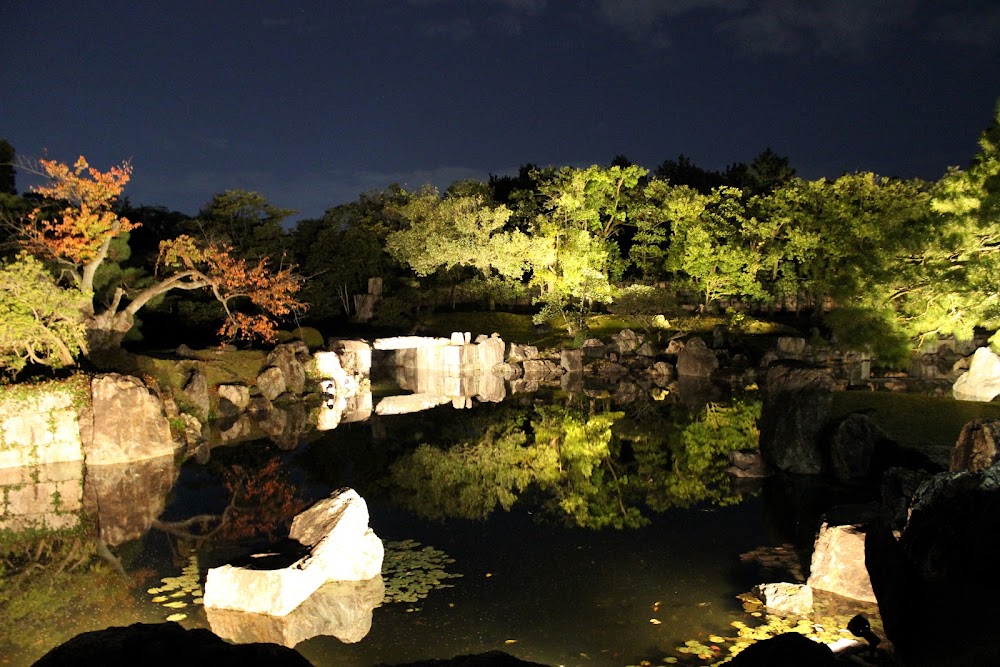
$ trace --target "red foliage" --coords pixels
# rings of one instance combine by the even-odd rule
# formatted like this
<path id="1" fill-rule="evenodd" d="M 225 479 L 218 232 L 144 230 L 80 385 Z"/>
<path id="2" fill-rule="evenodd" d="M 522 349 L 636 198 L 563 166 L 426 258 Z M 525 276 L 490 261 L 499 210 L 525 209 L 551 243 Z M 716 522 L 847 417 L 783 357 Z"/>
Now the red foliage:
<path id="1" fill-rule="evenodd" d="M 139 226 L 114 213 L 112 206 L 130 179 L 132 168 L 127 162 L 104 173 L 90 167 L 81 155 L 72 167 L 54 160 L 40 160 L 41 164 L 51 182 L 49 186 L 41 186 L 34 189 L 39 195 L 68 204 L 52 218 L 43 208 L 37 208 L 29 215 L 25 231 L 29 248 L 38 254 L 52 257 L 77 266 L 89 262 L 99 256 L 102 248 L 112 237 Z"/>
<path id="2" fill-rule="evenodd" d="M 226 512 L 222 528 L 222 537 L 234 540 L 262 537 L 272 540 L 284 537 L 292 519 L 305 508 L 306 503 L 296 496 L 296 488 L 276 455 L 259 466 L 234 465 L 224 472 L 224 483 L 232 495 L 230 507 Z"/>

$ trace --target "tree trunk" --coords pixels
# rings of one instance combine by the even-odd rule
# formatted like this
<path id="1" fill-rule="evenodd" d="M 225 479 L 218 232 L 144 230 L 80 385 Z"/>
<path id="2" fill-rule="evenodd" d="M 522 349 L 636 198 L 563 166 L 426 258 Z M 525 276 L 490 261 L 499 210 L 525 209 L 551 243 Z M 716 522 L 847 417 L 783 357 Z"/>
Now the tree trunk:
<path id="1" fill-rule="evenodd" d="M 86 322 L 88 352 L 87 356 L 97 367 L 118 367 L 125 353 L 122 347 L 122 339 L 133 326 L 134 322 L 133 314 L 126 310 L 113 313 L 105 312 L 89 318 Z"/>

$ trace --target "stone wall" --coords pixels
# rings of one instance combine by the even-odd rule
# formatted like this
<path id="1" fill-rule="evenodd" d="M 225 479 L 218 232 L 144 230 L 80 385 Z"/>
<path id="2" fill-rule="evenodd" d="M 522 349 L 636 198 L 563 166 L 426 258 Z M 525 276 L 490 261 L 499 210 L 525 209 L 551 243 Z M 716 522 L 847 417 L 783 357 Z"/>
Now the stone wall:
<path id="1" fill-rule="evenodd" d="M 77 460 L 31 466 L 0 469 L 0 532 L 8 531 L 45 530 L 51 531 L 72 529 L 79 525 L 83 499 L 84 471 L 82 460 Z"/>
<path id="2" fill-rule="evenodd" d="M 51 382 L 36 386 L 14 386 L 0 394 L 0 469 L 32 466 L 71 461 L 82 461 L 84 457 L 79 422 L 79 388 L 67 383 Z"/>
<path id="3" fill-rule="evenodd" d="M 85 461 L 90 465 L 117 464 L 174 454 L 179 445 L 172 436 L 162 401 L 135 377 L 115 374 L 96 375 L 89 383 L 76 379 L 39 385 L 15 385 L 0 396 L 0 469 L 31 467 L 61 462 Z"/>

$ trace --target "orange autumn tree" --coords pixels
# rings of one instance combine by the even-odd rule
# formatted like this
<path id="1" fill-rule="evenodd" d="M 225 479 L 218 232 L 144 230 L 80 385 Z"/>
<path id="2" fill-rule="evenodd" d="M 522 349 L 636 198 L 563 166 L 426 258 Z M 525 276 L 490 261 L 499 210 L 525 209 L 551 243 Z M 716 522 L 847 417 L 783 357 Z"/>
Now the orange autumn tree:
<path id="1" fill-rule="evenodd" d="M 135 314 L 152 299 L 173 290 L 209 290 L 224 308 L 225 320 L 218 333 L 225 340 L 260 338 L 271 342 L 276 337 L 275 319 L 303 311 L 306 306 L 296 298 L 302 282 L 291 266 L 272 267 L 266 259 L 251 262 L 234 256 L 228 247 L 197 240 L 187 235 L 161 242 L 154 282 L 142 289 L 131 291 L 119 287 L 110 302 L 98 309 L 90 299 L 82 314 L 87 328 L 87 354 L 92 359 L 107 359 L 119 350 L 123 336 L 133 327 Z M 50 183 L 34 189 L 53 204 L 35 209 L 24 221 L 23 235 L 29 251 L 58 265 L 62 277 L 84 293 L 92 296 L 96 272 L 107 258 L 112 240 L 138 226 L 115 212 L 114 206 L 131 176 L 131 165 L 126 162 L 103 173 L 91 167 L 82 155 L 72 167 L 54 160 L 41 160 L 40 164 Z M 240 309 L 249 304 L 250 313 Z"/>

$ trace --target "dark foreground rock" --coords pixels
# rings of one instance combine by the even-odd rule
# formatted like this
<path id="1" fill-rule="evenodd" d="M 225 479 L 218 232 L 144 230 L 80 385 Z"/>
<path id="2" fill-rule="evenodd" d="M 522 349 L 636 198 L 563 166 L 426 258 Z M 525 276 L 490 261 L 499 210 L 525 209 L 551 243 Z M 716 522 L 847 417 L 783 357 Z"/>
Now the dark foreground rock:
<path id="1" fill-rule="evenodd" d="M 312 667 L 312 663 L 293 650 L 273 644 L 253 644 L 231 645 L 205 628 L 186 630 L 177 623 L 168 622 L 160 624 L 136 624 L 126 627 L 116 627 L 80 634 L 50 651 L 35 663 L 35 667 L 76 667 L 80 665 L 100 665 L 104 667 L 122 667 L 171 665 L 238 664 L 242 667 Z"/>
<path id="2" fill-rule="evenodd" d="M 909 516 L 901 535 L 894 534 L 890 522 L 871 527 L 865 546 L 865 560 L 879 605 L 886 633 L 895 646 L 897 654 L 905 665 L 982 664 L 1000 664 L 1000 646 L 996 641 L 996 628 L 1000 622 L 996 602 L 1000 594 L 1000 583 L 996 576 L 996 537 L 1000 532 L 1000 467 L 995 465 L 981 471 L 941 473 L 929 477 L 920 483 L 907 509 Z"/>
<path id="3" fill-rule="evenodd" d="M 393 667 L 547 667 L 541 663 L 528 662 L 501 651 L 491 651 L 486 653 L 460 656 L 449 659 L 436 659 L 396 665 Z M 377 667 L 389 667 L 383 664 Z"/>
<path id="4" fill-rule="evenodd" d="M 829 647 L 824 644 L 813 641 L 798 633 L 789 632 L 751 645 L 734 657 L 729 664 L 733 667 L 822 667 L 839 665 Z"/>

